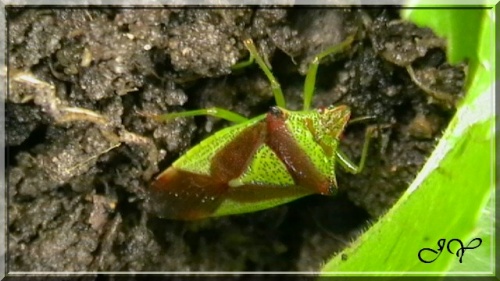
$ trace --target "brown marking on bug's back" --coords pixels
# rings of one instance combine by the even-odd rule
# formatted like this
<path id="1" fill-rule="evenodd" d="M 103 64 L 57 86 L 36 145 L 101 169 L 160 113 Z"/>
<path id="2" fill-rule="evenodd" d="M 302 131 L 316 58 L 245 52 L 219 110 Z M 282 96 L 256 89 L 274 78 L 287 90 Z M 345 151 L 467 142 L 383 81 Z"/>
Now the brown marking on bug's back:
<path id="1" fill-rule="evenodd" d="M 149 190 L 149 199 L 150 207 L 158 216 L 166 218 L 190 220 L 206 217 L 213 213 L 221 203 L 223 199 L 220 195 L 227 191 L 227 184 L 215 181 L 212 177 L 179 170 L 171 166 L 154 181 Z"/>
<path id="2" fill-rule="evenodd" d="M 211 163 L 210 175 L 203 175 L 194 173 L 171 167 L 158 176 L 149 189 L 149 199 L 150 207 L 158 216 L 166 218 L 188 220 L 200 219 L 212 215 L 227 197 L 229 188 L 228 183 L 231 179 L 238 178 L 246 169 L 253 156 L 260 145 L 264 142 L 266 131 L 265 123 L 262 121 L 245 129 L 218 152 L 214 156 Z"/>
<path id="3" fill-rule="evenodd" d="M 245 129 L 239 134 L 214 156 L 211 162 L 210 172 L 212 176 L 226 183 L 233 179 L 237 178 L 242 175 L 247 168 L 253 156 L 264 141 L 266 136 L 266 127 L 263 121 L 257 123 L 253 126 Z"/>
<path id="4" fill-rule="evenodd" d="M 273 107 L 267 115 L 266 119 L 267 129 L 267 133 L 266 144 L 275 152 L 278 157 L 284 164 L 297 185 L 311 190 L 315 193 L 326 195 L 332 193 L 329 180 L 319 172 L 307 155 L 292 136 L 285 124 L 286 118 L 286 114 L 276 107 Z"/>

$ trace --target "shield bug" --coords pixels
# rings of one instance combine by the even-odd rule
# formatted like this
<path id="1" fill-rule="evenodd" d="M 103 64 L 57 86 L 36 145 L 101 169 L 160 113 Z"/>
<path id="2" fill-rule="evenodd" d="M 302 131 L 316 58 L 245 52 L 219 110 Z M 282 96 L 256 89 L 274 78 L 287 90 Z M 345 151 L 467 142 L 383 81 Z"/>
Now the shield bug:
<path id="1" fill-rule="evenodd" d="M 304 84 L 304 98 L 303 111 L 287 111 L 281 87 L 266 64 L 258 53 L 252 39 L 245 39 L 244 43 L 250 54 L 250 60 L 255 60 L 270 81 L 276 104 L 265 114 L 249 119 L 230 111 L 219 108 L 203 109 L 152 116 L 157 120 L 163 121 L 179 117 L 202 115 L 209 115 L 232 121 L 235 125 L 221 130 L 202 141 L 182 156 L 156 178 L 149 189 L 149 207 L 160 217 L 175 219 L 190 220 L 216 216 L 246 213 L 273 207 L 312 194 L 332 195 L 336 193 L 337 187 L 335 169 L 338 164 L 348 172 L 359 173 L 363 168 L 373 130 L 367 130 L 360 161 L 356 166 L 338 147 L 340 137 L 350 119 L 350 109 L 344 105 L 336 106 L 320 109 L 310 109 L 318 66 L 322 58 L 341 51 L 350 46 L 354 38 L 351 36 L 339 44 L 331 47 L 316 56 L 309 67 Z"/>

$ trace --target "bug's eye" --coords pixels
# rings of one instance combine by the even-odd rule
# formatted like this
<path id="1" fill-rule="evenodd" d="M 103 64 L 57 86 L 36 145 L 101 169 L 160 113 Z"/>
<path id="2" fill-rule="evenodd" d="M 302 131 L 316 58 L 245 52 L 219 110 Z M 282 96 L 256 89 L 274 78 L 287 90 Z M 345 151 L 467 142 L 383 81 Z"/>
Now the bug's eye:
<path id="1" fill-rule="evenodd" d="M 269 110 L 269 114 L 270 114 L 275 117 L 278 118 L 282 119 L 286 118 L 287 114 L 286 111 L 285 111 L 277 106 L 272 106 Z"/>
<path id="2" fill-rule="evenodd" d="M 276 117 L 283 117 L 284 113 L 279 107 L 275 106 L 274 106 L 270 108 L 269 113 Z"/>

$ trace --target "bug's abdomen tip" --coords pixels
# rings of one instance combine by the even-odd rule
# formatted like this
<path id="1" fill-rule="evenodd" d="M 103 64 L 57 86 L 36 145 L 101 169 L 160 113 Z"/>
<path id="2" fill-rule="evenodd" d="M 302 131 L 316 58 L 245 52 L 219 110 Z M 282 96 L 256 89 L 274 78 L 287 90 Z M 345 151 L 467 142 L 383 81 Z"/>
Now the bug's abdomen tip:
<path id="1" fill-rule="evenodd" d="M 197 174 L 170 167 L 156 178 L 149 188 L 148 193 L 148 204 L 147 209 L 159 217 L 168 219 L 189 220 L 193 220 L 205 218 L 211 216 L 219 206 L 223 199 L 220 194 L 225 191 L 225 187 L 209 176 Z"/>

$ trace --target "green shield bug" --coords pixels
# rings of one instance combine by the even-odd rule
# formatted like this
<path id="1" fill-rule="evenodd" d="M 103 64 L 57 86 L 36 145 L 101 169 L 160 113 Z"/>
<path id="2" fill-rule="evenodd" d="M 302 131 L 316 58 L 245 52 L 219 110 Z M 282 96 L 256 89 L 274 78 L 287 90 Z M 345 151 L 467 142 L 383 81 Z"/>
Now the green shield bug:
<path id="1" fill-rule="evenodd" d="M 271 84 L 276 103 L 266 114 L 250 119 L 233 112 L 219 108 L 203 109 L 153 116 L 154 119 L 163 121 L 174 118 L 201 115 L 209 115 L 232 121 L 235 125 L 221 130 L 206 139 L 183 155 L 153 181 L 149 190 L 149 205 L 158 216 L 173 219 L 192 220 L 215 216 L 238 214 L 256 211 L 280 205 L 310 194 L 332 195 L 336 193 L 337 185 L 335 171 L 337 163 L 347 171 L 353 173 L 359 173 L 363 168 L 373 130 L 367 130 L 360 161 L 357 165 L 350 161 L 338 147 L 340 137 L 350 118 L 350 109 L 344 105 L 336 106 L 320 109 L 310 109 L 318 66 L 322 58 L 328 55 L 339 52 L 350 46 L 355 37 L 351 36 L 337 45 L 333 46 L 316 56 L 309 67 L 304 84 L 304 102 L 302 111 L 293 111 L 287 110 L 281 87 L 259 54 L 252 40 L 247 38 L 244 43 L 250 53 L 250 60 L 255 60 L 264 72 Z"/>

